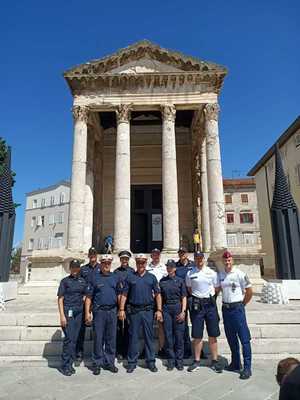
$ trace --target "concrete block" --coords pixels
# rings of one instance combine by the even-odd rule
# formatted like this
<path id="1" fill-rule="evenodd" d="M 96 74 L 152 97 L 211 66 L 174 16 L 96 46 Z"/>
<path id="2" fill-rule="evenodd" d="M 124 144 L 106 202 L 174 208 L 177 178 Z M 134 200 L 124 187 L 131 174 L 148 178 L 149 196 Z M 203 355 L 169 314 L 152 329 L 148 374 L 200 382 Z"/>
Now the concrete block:
<path id="1" fill-rule="evenodd" d="M 25 329 L 25 327 L 13 326 L 0 326 L 0 341 L 7 341 L 20 340 L 22 336 L 22 333 Z"/>
<path id="2" fill-rule="evenodd" d="M 58 312 L 54 313 L 31 313 L 21 314 L 21 313 L 17 315 L 17 323 L 18 325 L 27 326 L 55 326 L 59 327 L 59 319 Z"/>
<path id="3" fill-rule="evenodd" d="M 261 325 L 260 327 L 262 338 L 300 338 L 300 325 L 298 324 L 283 324 L 281 325 Z"/>
<path id="4" fill-rule="evenodd" d="M 0 282 L 0 293 L 3 293 L 4 299 L 4 301 L 12 300 L 17 298 L 18 286 L 17 282 L 15 281 L 10 281 L 8 282 Z"/>
<path id="5" fill-rule="evenodd" d="M 5 312 L 1 312 L 0 322 L 0 326 L 10 326 L 17 325 L 17 320 L 16 315 L 9 313 Z"/>

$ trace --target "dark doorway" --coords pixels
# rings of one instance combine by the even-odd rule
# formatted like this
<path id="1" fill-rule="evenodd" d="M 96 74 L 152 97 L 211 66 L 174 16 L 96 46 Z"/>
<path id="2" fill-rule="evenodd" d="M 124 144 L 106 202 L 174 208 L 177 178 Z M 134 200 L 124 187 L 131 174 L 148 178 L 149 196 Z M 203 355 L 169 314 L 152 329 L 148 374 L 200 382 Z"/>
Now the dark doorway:
<path id="1" fill-rule="evenodd" d="M 131 187 L 131 249 L 134 253 L 145 252 L 150 252 L 154 247 L 162 249 L 163 245 L 162 207 L 162 189 L 161 185 L 135 185 Z"/>

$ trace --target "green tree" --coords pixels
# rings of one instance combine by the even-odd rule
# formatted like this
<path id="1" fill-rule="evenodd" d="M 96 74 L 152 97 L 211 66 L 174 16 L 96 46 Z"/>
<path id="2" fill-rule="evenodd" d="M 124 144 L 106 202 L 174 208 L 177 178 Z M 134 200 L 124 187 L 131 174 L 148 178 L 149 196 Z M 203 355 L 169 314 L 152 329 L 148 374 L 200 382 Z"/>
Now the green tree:
<path id="1" fill-rule="evenodd" d="M 4 168 L 5 159 L 7 154 L 8 149 L 7 146 L 6 142 L 1 136 L 0 138 L 0 176 L 2 175 Z M 15 172 L 11 171 L 12 183 L 13 186 L 15 182 Z"/>

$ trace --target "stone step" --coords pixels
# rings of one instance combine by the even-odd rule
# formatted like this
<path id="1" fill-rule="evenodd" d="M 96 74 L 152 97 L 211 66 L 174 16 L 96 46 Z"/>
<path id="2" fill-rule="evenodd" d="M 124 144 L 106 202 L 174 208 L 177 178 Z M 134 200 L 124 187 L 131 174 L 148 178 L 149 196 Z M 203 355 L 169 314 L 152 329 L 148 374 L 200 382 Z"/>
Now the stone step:
<path id="1" fill-rule="evenodd" d="M 24 326 L 0 326 L 0 341 L 16 341 L 20 340 L 27 341 L 38 341 L 42 340 L 55 342 L 62 340 L 63 336 L 62 330 L 57 326 L 26 327 Z M 300 326 L 295 324 L 293 325 L 289 324 L 275 325 L 250 325 L 249 326 L 252 338 L 292 338 L 300 338 Z M 86 328 L 86 340 L 92 340 L 92 333 L 91 328 Z M 224 329 L 223 325 L 221 323 L 221 338 L 225 338 Z"/>
<path id="2" fill-rule="evenodd" d="M 58 313 L 55 309 L 48 312 L 23 312 L 13 313 L 12 311 L 8 312 L 1 312 L 0 326 L 59 326 L 59 320 Z M 247 319 L 249 324 L 261 325 L 288 324 L 300 324 L 300 308 L 297 308 L 289 310 L 278 308 L 273 310 L 269 309 L 256 310 L 248 309 L 247 312 Z M 222 319 L 222 315 L 220 311 L 220 316 Z"/>
<path id="3" fill-rule="evenodd" d="M 52 356 L 60 356 L 62 349 L 62 342 L 56 341 L 52 342 L 44 341 L 0 341 L 0 357 L 7 356 L 18 356 L 22 358 L 29 355 L 34 356 L 41 356 L 45 357 Z M 252 341 L 252 350 L 254 354 L 282 354 L 286 353 L 291 354 L 300 354 L 300 338 L 293 338 L 293 340 L 280 338 L 274 339 L 260 339 L 254 338 Z M 229 348 L 226 339 L 219 339 L 219 350 L 220 354 L 229 353 Z M 85 343 L 85 350 L 87 355 L 91 354 L 92 344 L 91 340 Z"/>

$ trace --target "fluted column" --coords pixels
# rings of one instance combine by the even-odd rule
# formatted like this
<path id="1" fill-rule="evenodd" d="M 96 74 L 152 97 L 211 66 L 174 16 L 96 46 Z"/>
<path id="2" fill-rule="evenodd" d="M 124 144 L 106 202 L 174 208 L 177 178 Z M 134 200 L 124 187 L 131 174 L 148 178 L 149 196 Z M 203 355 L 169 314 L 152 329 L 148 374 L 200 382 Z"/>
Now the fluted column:
<path id="1" fill-rule="evenodd" d="M 68 247 L 70 250 L 83 251 L 83 228 L 84 224 L 85 202 L 86 167 L 87 157 L 87 133 L 88 111 L 87 107 L 77 106 L 73 106 L 74 128 L 73 154 L 72 163 L 72 171 L 71 186 L 68 231 Z"/>
<path id="2" fill-rule="evenodd" d="M 221 162 L 220 147 L 218 127 L 219 104 L 215 103 L 213 104 L 207 104 L 204 109 L 205 117 L 206 148 L 207 160 L 207 173 L 208 187 L 209 209 L 211 240 L 211 250 L 217 250 L 222 249 L 227 247 L 225 220 L 225 211 L 223 185 Z"/>
<path id="3" fill-rule="evenodd" d="M 86 175 L 85 196 L 85 214 L 84 218 L 83 239 L 83 247 L 86 252 L 92 246 L 93 224 L 94 200 L 94 178 L 95 148 L 95 144 L 94 131 L 88 133 L 87 159 Z"/>
<path id="4" fill-rule="evenodd" d="M 115 178 L 115 202 L 114 225 L 114 248 L 116 252 L 122 249 L 130 249 L 130 238 L 131 212 L 130 193 L 131 189 L 130 182 L 130 105 L 120 105 L 116 111 L 117 117 L 116 153 Z"/>
<path id="5" fill-rule="evenodd" d="M 179 227 L 178 204 L 177 168 L 176 155 L 175 119 L 176 115 L 176 110 L 174 105 L 168 105 L 170 104 L 161 106 L 162 112 L 162 181 L 163 203 L 163 229 L 164 233 L 163 237 L 164 241 L 163 246 L 165 251 L 174 251 L 178 249 L 179 243 Z"/>
<path id="6" fill-rule="evenodd" d="M 206 144 L 206 137 L 204 137 L 201 143 L 200 154 L 200 167 L 201 197 L 202 201 L 201 202 L 201 221 L 202 235 L 203 251 L 208 253 L 211 249 L 210 227 L 209 210 L 208 192 L 207 171 L 207 167 Z"/>

